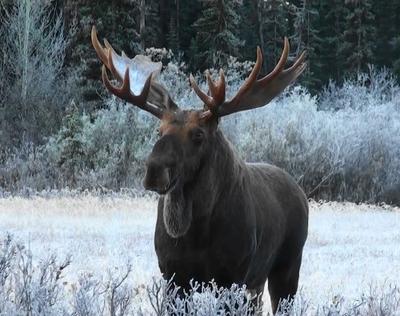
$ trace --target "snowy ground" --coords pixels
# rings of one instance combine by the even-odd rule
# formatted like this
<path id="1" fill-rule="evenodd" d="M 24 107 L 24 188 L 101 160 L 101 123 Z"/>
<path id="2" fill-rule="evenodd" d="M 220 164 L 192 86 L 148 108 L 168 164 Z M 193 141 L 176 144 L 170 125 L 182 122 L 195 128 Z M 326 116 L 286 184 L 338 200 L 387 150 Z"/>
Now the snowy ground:
<path id="1" fill-rule="evenodd" d="M 137 285 L 150 283 L 153 276 L 160 277 L 155 253 L 153 247 L 156 203 L 153 199 L 123 197 L 98 197 L 89 195 L 76 198 L 66 197 L 48 198 L 8 198 L 0 199 L 0 233 L 11 232 L 17 241 L 21 241 L 30 248 L 36 261 L 45 257 L 50 253 L 55 253 L 62 257 L 68 254 L 72 254 L 72 263 L 66 272 L 66 281 L 71 284 L 75 283 L 80 273 L 87 272 L 100 276 L 123 267 L 128 261 L 132 263 L 134 272 L 130 280 Z M 383 287 L 390 285 L 400 286 L 400 210 L 395 208 L 352 204 L 348 203 L 326 203 L 320 204 L 313 202 L 311 206 L 309 235 L 304 254 L 300 283 L 301 292 L 309 299 L 311 304 L 317 305 L 321 302 L 333 302 L 338 294 L 350 300 L 359 298 L 362 293 L 368 292 L 370 286 Z M 267 293 L 264 300 L 269 305 Z"/>

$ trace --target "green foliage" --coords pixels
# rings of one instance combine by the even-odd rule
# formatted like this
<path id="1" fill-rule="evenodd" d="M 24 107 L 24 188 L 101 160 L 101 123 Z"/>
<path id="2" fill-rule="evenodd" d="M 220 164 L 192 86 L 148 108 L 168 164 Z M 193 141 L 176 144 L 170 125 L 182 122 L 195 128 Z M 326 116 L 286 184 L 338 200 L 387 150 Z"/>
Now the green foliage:
<path id="1" fill-rule="evenodd" d="M 320 40 L 318 46 L 315 50 L 316 58 L 313 63 L 317 62 L 320 71 L 315 71 L 314 76 L 320 80 L 321 84 L 315 88 L 319 89 L 331 80 L 341 81 L 343 77 L 344 67 L 344 61 L 347 56 L 338 53 L 341 43 L 344 21 L 344 9 L 343 0 L 322 0 L 320 1 L 312 1 L 312 8 L 318 12 L 318 19 L 314 20 L 315 24 L 314 28 L 318 29 L 318 35 Z"/>
<path id="2" fill-rule="evenodd" d="M 83 146 L 84 146 L 81 135 L 82 135 L 83 123 L 84 117 L 81 116 L 76 106 L 73 102 L 67 109 L 65 117 L 63 119 L 63 124 L 56 138 L 56 142 L 58 147 L 59 152 L 56 161 L 57 166 L 65 177 L 65 181 L 73 186 L 76 186 L 76 178 L 83 166 L 84 162 L 84 151 Z"/>
<path id="3" fill-rule="evenodd" d="M 299 55 L 304 50 L 307 52 L 308 66 L 302 77 L 302 84 L 310 88 L 311 91 L 317 91 L 322 84 L 321 79 L 316 74 L 321 72 L 322 65 L 319 56 L 322 47 L 322 39 L 319 35 L 319 30 L 317 26 L 320 19 L 318 9 L 311 6 L 310 2 L 306 0 L 301 0 L 301 7 L 295 7 L 294 10 L 295 15 L 294 24 L 295 35 L 294 35 L 293 40 L 297 47 L 296 51 L 296 55 Z"/>
<path id="4" fill-rule="evenodd" d="M 198 68 L 203 69 L 217 65 L 221 66 L 226 64 L 229 56 L 240 56 L 239 48 L 243 45 L 243 41 L 240 40 L 236 34 L 240 22 L 240 18 L 236 11 L 238 3 L 234 1 L 219 0 L 215 1 L 211 0 L 203 0 L 203 9 L 199 18 L 194 24 L 194 28 L 196 32 L 195 45 L 191 51 L 198 56 L 199 63 Z M 197 51 L 193 51 L 196 47 Z"/>
<path id="5" fill-rule="evenodd" d="M 283 46 L 283 38 L 288 35 L 288 20 L 290 12 L 289 2 L 282 0 L 278 0 L 262 1 L 260 0 L 257 7 L 259 19 L 259 37 L 260 45 L 264 53 L 264 70 L 270 71 L 274 68 L 281 55 Z"/>
<path id="6" fill-rule="evenodd" d="M 375 15 L 372 10 L 372 5 L 373 1 L 369 0 L 346 0 L 345 13 L 344 31 L 343 31 L 341 44 L 339 47 L 338 53 L 346 56 L 343 66 L 348 72 L 360 72 L 366 69 L 367 65 L 374 63 L 374 57 L 373 52 L 375 48 L 376 27 L 375 26 Z"/>

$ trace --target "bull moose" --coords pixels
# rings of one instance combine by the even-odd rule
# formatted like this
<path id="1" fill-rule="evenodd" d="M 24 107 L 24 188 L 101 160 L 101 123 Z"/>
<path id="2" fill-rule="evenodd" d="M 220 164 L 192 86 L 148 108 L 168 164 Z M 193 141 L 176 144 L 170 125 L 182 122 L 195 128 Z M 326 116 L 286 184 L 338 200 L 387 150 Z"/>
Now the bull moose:
<path id="1" fill-rule="evenodd" d="M 123 52 L 120 56 L 105 39 L 104 46 L 98 41 L 96 30 L 94 26 L 91 35 L 93 45 L 102 63 L 102 79 L 108 90 L 116 96 L 156 116 L 160 120 L 159 137 L 146 162 L 146 172 L 143 182 L 144 188 L 159 193 L 158 212 L 154 241 L 160 270 L 168 280 L 174 275 L 174 281 L 183 288 L 187 288 L 191 279 L 207 282 L 213 279 L 220 286 L 228 287 L 235 283 L 240 285 L 245 284 L 250 291 L 262 295 L 267 279 L 273 313 L 277 310 L 280 300 L 296 295 L 303 248 L 307 237 L 308 223 L 308 203 L 304 193 L 291 176 L 276 166 L 258 163 L 246 163 L 235 152 L 231 144 L 224 136 L 218 126 L 221 117 L 237 112 L 260 107 L 268 103 L 279 94 L 303 72 L 306 66 L 304 52 L 300 55 L 290 68 L 284 70 L 289 52 L 289 41 L 284 38 L 284 48 L 279 61 L 273 71 L 264 77 L 257 79 L 262 66 L 262 51 L 257 47 L 257 60 L 249 76 L 232 99 L 228 101 L 225 97 L 226 88 L 224 72 L 220 70 L 219 81 L 212 81 L 210 74 L 206 73 L 210 93 L 203 92 L 196 83 L 192 75 L 189 79 L 192 88 L 204 104 L 203 110 L 181 110 L 169 95 L 166 89 L 156 79 L 156 74 L 161 71 L 161 63 L 155 63 L 145 56 L 139 55 L 130 60 Z M 120 88 L 109 81 L 108 70 L 121 84 Z"/>

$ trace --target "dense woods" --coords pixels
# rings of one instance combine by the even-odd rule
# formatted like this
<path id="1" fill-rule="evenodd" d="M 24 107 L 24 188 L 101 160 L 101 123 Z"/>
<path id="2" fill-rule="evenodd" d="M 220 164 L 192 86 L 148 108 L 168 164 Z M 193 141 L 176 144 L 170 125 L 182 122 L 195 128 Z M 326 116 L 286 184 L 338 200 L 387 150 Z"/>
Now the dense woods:
<path id="1" fill-rule="evenodd" d="M 264 59 L 262 74 L 270 71 L 276 63 L 282 50 L 284 35 L 291 42 L 290 61 L 307 49 L 308 68 L 298 81 L 302 88 L 288 90 L 277 102 L 278 106 L 238 115 L 221 126 L 245 159 L 253 161 L 269 161 L 289 171 L 308 192 L 316 197 L 362 201 L 393 201 L 400 187 L 395 175 L 400 169 L 399 155 L 400 141 L 398 134 L 400 57 L 400 2 L 396 0 L 379 1 L 367 0 L 192 0 L 188 1 L 174 0 L 0 0 L 0 170 L 0 191 L 20 191 L 30 187 L 36 190 L 68 187 L 91 188 L 103 187 L 117 190 L 123 187 L 139 186 L 144 158 L 155 139 L 155 120 L 109 95 L 103 87 L 100 78 L 100 64 L 90 43 L 90 29 L 96 24 L 100 38 L 107 38 L 118 52 L 123 51 L 130 56 L 141 53 L 163 62 L 164 68 L 161 78 L 179 105 L 192 106 L 200 103 L 190 91 L 187 79 L 189 73 L 194 73 L 198 81 L 205 80 L 202 74 L 207 67 L 214 71 L 223 66 L 227 75 L 229 88 L 228 95 L 232 94 L 247 74 L 254 60 L 257 46 L 262 48 Z M 281 107 L 290 113 L 284 116 L 279 112 Z M 305 110 L 308 114 L 307 120 L 301 120 Z M 268 139 L 268 145 L 259 140 Z"/>
<path id="2" fill-rule="evenodd" d="M 100 33 L 113 42 L 117 48 L 132 54 L 138 53 L 149 47 L 164 47 L 172 50 L 175 55 L 185 61 L 191 71 L 203 70 L 209 67 L 225 65 L 229 56 L 234 56 L 242 60 L 254 60 L 256 45 L 262 48 L 265 58 L 265 72 L 272 68 L 280 54 L 284 36 L 288 36 L 292 45 L 292 58 L 305 48 L 308 52 L 310 67 L 302 83 L 315 92 L 327 84 L 329 79 L 341 81 L 345 75 L 367 70 L 368 63 L 393 69 L 395 73 L 400 74 L 400 2 L 395 0 L 382 1 L 364 0 L 252 0 L 248 1 L 234 0 L 192 0 L 188 1 L 172 0 L 112 0 L 92 1 L 67 0 L 58 2 L 59 9 L 64 9 L 67 29 L 74 22 L 77 26 L 76 43 L 86 58 L 93 57 L 88 37 L 90 26 L 96 23 Z M 69 64 L 74 65 L 81 63 L 82 59 L 77 57 L 77 47 L 72 47 L 68 51 Z"/>

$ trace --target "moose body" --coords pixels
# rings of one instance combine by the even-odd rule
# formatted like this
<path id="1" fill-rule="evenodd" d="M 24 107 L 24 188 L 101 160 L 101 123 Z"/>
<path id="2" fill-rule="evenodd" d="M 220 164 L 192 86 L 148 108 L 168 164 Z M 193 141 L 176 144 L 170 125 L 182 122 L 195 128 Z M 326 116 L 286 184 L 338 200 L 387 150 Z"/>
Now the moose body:
<path id="1" fill-rule="evenodd" d="M 307 236 L 308 210 L 307 199 L 295 181 L 284 171 L 274 166 L 266 164 L 246 164 L 237 156 L 224 136 L 218 130 L 215 146 L 206 164 L 202 166 L 196 181 L 185 186 L 183 197 L 191 200 L 192 214 L 191 224 L 185 235 L 174 239 L 167 231 L 163 217 L 171 197 L 162 196 L 159 200 L 155 239 L 155 246 L 161 272 L 168 279 L 174 276 L 175 282 L 184 288 L 188 286 L 191 279 L 206 282 L 213 279 L 220 286 L 230 287 L 232 283 L 243 284 L 259 295 L 263 292 L 267 277 L 273 307 L 276 308 L 280 299 L 296 294 L 303 246 Z M 183 211 L 182 216 L 188 216 Z"/>
<path id="2" fill-rule="evenodd" d="M 261 296 L 267 279 L 273 312 L 277 310 L 279 301 L 293 296 L 297 289 L 303 247 L 307 236 L 308 216 L 307 200 L 301 189 L 289 175 L 277 167 L 266 164 L 248 164 L 240 159 L 222 133 L 218 125 L 221 117 L 267 104 L 302 73 L 306 67 L 304 52 L 289 69 L 284 69 L 289 54 L 289 43 L 285 37 L 283 54 L 275 68 L 268 76 L 257 79 L 262 65 L 262 52 L 257 48 L 257 61 L 251 73 L 237 93 L 230 101 L 225 100 L 225 77 L 221 69 L 219 81 L 215 82 L 207 72 L 209 94 L 203 92 L 190 75 L 190 81 L 192 88 L 204 103 L 204 110 L 181 110 L 173 101 L 164 87 L 155 80 L 155 76 L 161 69 L 161 64 L 152 62 L 147 57 L 139 55 L 132 59 L 118 55 L 106 40 L 104 48 L 99 42 L 95 28 L 92 29 L 92 42 L 98 55 L 104 64 L 102 74 L 104 84 L 112 93 L 154 115 L 160 120 L 159 137 L 146 162 L 146 174 L 143 181 L 144 188 L 160 193 L 155 236 L 155 247 L 161 272 L 167 280 L 174 276 L 174 281 L 183 288 L 187 288 L 191 279 L 207 282 L 213 279 L 218 285 L 228 287 L 234 283 L 247 286 L 250 291 Z M 107 69 L 123 84 L 120 88 L 113 85 L 108 78 Z"/>

